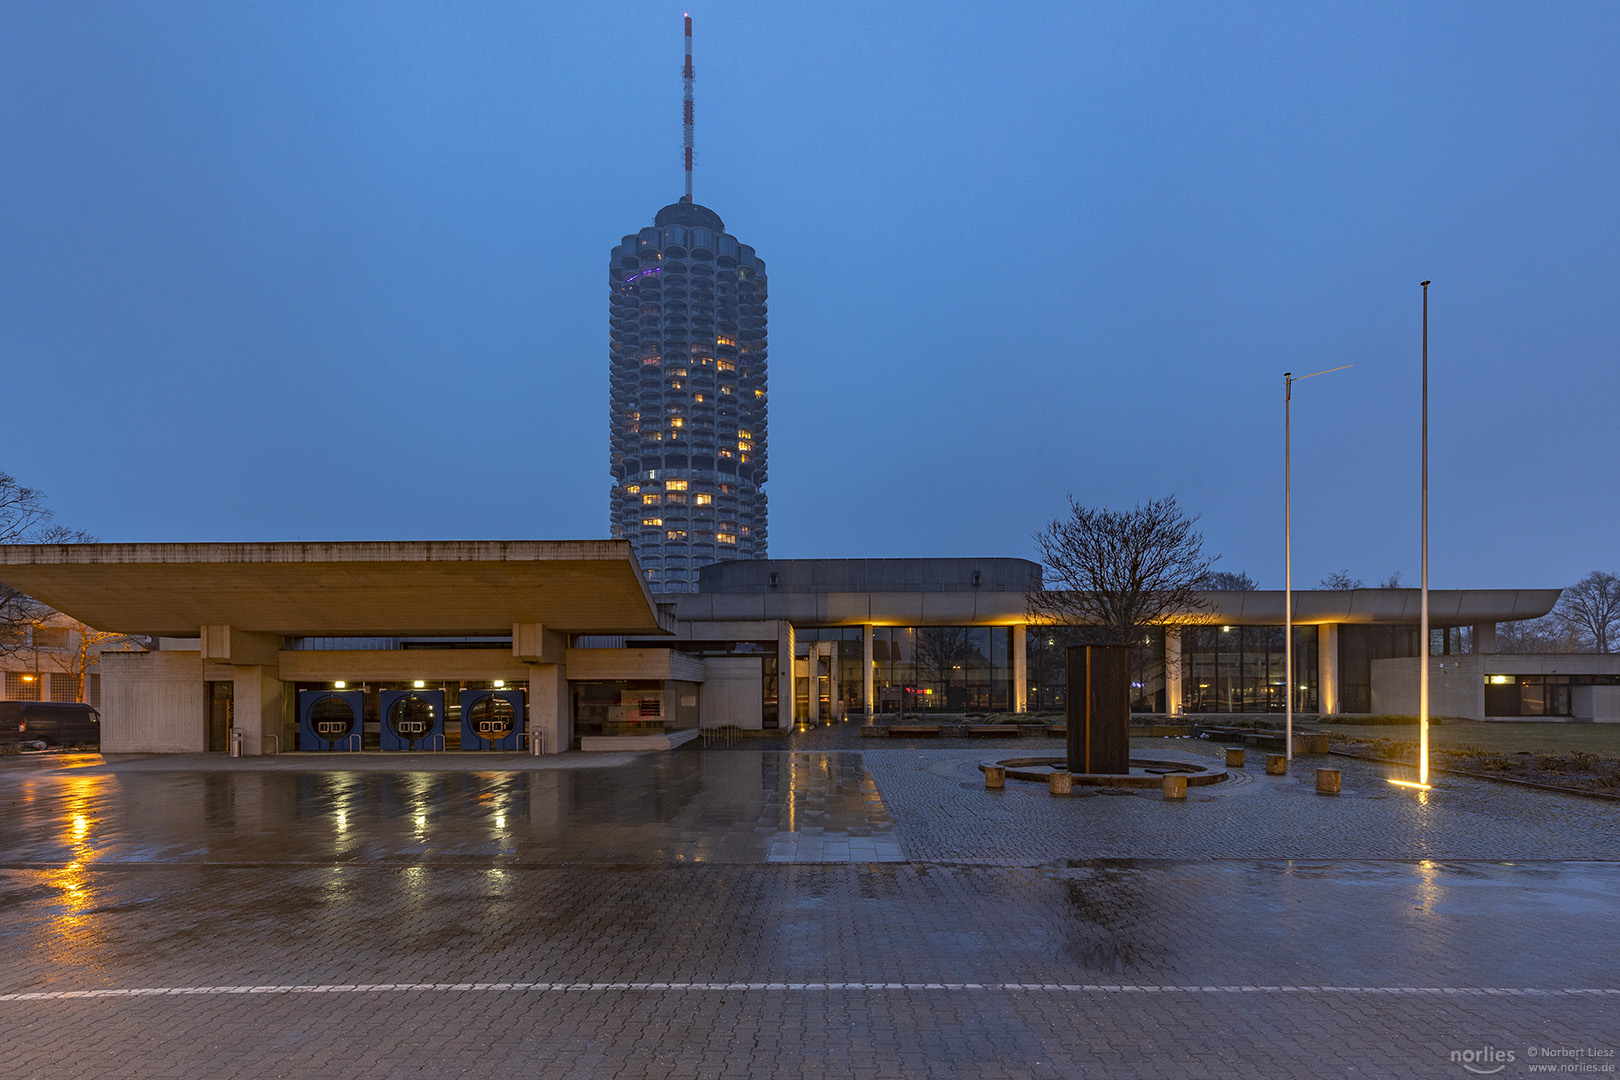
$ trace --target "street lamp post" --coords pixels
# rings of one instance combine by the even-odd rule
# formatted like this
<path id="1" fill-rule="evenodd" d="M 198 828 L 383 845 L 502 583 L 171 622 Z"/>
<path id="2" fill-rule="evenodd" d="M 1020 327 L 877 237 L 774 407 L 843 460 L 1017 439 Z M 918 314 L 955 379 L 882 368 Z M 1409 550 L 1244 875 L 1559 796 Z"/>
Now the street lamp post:
<path id="1" fill-rule="evenodd" d="M 1419 283 L 1423 291 L 1422 312 L 1421 384 L 1421 542 L 1419 676 L 1419 774 L 1417 783 L 1392 778 L 1394 784 L 1428 790 L 1429 786 L 1430 635 L 1429 609 L 1428 476 L 1428 362 L 1427 358 L 1428 288 L 1431 282 L 1426 280 Z"/>
<path id="2" fill-rule="evenodd" d="M 1351 364 L 1295 378 L 1290 372 L 1284 372 L 1285 384 L 1285 709 L 1285 760 L 1292 760 L 1292 697 L 1294 690 L 1292 635 L 1291 562 L 1291 398 L 1292 384 L 1297 381 L 1350 368 Z"/>
<path id="3" fill-rule="evenodd" d="M 1422 412 L 1421 465 L 1421 564 L 1419 726 L 1419 783 L 1426 786 L 1429 782 L 1429 715 L 1430 701 L 1429 688 L 1430 662 L 1429 594 L 1428 399 L 1427 325 L 1428 321 L 1427 291 L 1431 281 L 1426 280 L 1421 283 L 1423 294 L 1421 367 L 1421 408 Z"/>

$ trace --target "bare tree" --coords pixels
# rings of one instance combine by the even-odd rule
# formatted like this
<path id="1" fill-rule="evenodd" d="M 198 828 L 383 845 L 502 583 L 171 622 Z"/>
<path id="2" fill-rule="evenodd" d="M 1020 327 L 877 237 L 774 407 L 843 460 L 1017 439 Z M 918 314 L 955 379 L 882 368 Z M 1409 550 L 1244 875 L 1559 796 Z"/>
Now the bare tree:
<path id="1" fill-rule="evenodd" d="M 43 492 L 23 485 L 8 473 L 0 469 L 0 544 L 73 543 L 94 542 L 95 538 L 84 532 L 53 524 L 53 512 L 45 505 Z M 25 646 L 30 637 L 30 628 L 49 613 L 49 609 L 13 588 L 0 582 L 0 654 L 12 653 Z"/>
<path id="2" fill-rule="evenodd" d="M 1080 506 L 1071 495 L 1069 516 L 1055 520 L 1034 535 L 1046 571 L 1042 589 L 1027 593 L 1031 622 L 1096 626 L 1118 643 L 1136 643 L 1144 626 L 1191 622 L 1207 603 L 1198 591 L 1216 558 L 1203 555 L 1201 534 L 1193 528 L 1198 518 L 1183 515 L 1173 495 L 1139 504 L 1127 512 Z"/>
<path id="3" fill-rule="evenodd" d="M 1580 651 L 1580 643 L 1570 627 L 1555 613 L 1536 619 L 1502 622 L 1497 625 L 1496 652 L 1507 654 L 1528 654 L 1567 653 Z"/>
<path id="4" fill-rule="evenodd" d="M 1365 582 L 1359 578 L 1352 578 L 1346 569 L 1333 572 L 1319 581 L 1320 588 L 1328 590 L 1351 590 L 1365 588 Z"/>
<path id="5" fill-rule="evenodd" d="M 1401 571 L 1397 570 L 1392 572 L 1390 576 L 1379 584 L 1376 588 L 1383 589 L 1394 589 L 1403 588 Z"/>
<path id="6" fill-rule="evenodd" d="M 1260 588 L 1259 583 L 1245 572 L 1212 571 L 1205 576 L 1198 588 L 1211 591 L 1236 591 L 1241 592 L 1256 591 Z"/>
<path id="7" fill-rule="evenodd" d="M 38 643 L 41 629 L 53 629 L 59 631 L 56 647 L 45 656 L 54 669 L 73 676 L 75 701 L 86 702 L 86 682 L 89 669 L 96 664 L 103 653 L 122 649 L 131 650 L 143 650 L 150 646 L 150 639 L 97 630 L 76 619 L 58 617 L 56 627 L 43 623 L 35 626 L 35 639 Z"/>
<path id="8" fill-rule="evenodd" d="M 1607 654 L 1615 651 L 1620 644 L 1620 577 L 1603 571 L 1593 571 L 1571 586 L 1564 589 L 1552 614 L 1571 634 L 1594 652 Z"/>

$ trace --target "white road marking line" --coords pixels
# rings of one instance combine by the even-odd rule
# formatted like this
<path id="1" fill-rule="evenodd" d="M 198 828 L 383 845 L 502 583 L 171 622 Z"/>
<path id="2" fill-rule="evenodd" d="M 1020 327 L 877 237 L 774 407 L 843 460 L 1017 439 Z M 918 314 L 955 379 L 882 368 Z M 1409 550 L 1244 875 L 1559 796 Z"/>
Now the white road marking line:
<path id="1" fill-rule="evenodd" d="M 1407 995 L 1459 994 L 1478 996 L 1620 996 L 1620 988 L 1370 987 L 1310 986 L 1228 986 L 1042 983 L 903 983 L 831 981 L 819 982 L 506 982 L 337 984 L 117 988 L 0 993 L 0 1003 L 132 997 L 219 995 L 262 995 L 308 993 L 451 992 L 749 992 L 856 991 L 947 992 L 982 991 L 1099 994 L 1170 993 L 1354 995 Z"/>

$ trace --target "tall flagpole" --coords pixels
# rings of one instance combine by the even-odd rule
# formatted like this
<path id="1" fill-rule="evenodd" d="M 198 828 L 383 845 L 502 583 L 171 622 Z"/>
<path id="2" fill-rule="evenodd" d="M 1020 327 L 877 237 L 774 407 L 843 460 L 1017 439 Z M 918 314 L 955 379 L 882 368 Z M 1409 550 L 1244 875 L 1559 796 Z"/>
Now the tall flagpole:
<path id="1" fill-rule="evenodd" d="M 1430 638 L 1429 605 L 1429 510 L 1428 487 L 1428 370 L 1427 347 L 1428 325 L 1428 289 L 1430 281 L 1420 282 L 1423 291 L 1422 330 L 1422 378 L 1421 401 L 1422 416 L 1421 477 L 1422 500 L 1421 521 L 1421 580 L 1419 714 L 1419 784 L 1427 785 L 1429 780 Z"/>
<path id="2" fill-rule="evenodd" d="M 1293 711 L 1292 704 L 1294 676 L 1292 637 L 1291 560 L 1291 389 L 1293 380 L 1290 372 L 1285 372 L 1285 619 L 1285 697 L 1286 707 L 1285 730 L 1285 760 L 1292 762 L 1292 729 Z"/>

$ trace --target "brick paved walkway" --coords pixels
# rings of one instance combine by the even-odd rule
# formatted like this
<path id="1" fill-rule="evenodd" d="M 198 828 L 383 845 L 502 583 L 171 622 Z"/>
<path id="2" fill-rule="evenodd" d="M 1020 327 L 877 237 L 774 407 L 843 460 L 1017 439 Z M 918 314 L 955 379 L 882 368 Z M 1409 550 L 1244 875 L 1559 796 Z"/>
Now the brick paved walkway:
<path id="1" fill-rule="evenodd" d="M 520 771 L 441 772 L 343 768 L 343 763 L 69 759 L 0 764 L 0 1075 L 24 1077 L 743 1076 L 928 1077 L 1469 1076 L 1451 1054 L 1491 1047 L 1516 1054 L 1500 1076 L 1524 1074 L 1530 1048 L 1615 1050 L 1620 1037 L 1620 825 L 1610 804 L 1466 780 L 1421 799 L 1390 789 L 1372 767 L 1344 761 L 1346 796 L 1318 798 L 1305 777 L 1244 776 L 1169 805 L 1150 792 L 1055 799 L 1034 785 L 984 792 L 974 762 L 1029 751 L 1029 744 L 763 750 L 744 742 L 729 750 L 552 759 Z M 1183 741 L 1151 744 L 1159 753 L 1210 754 Z"/>

